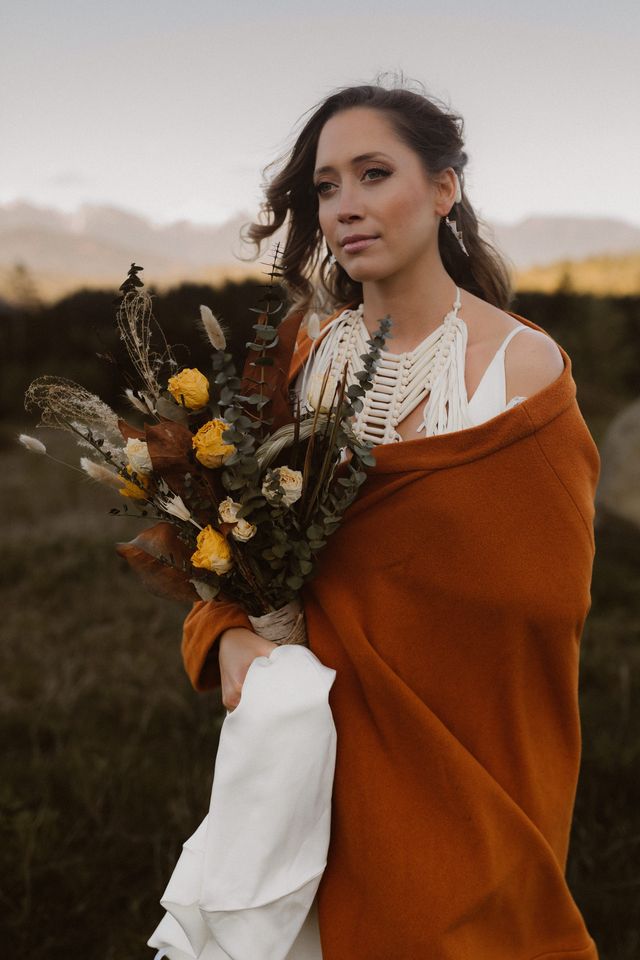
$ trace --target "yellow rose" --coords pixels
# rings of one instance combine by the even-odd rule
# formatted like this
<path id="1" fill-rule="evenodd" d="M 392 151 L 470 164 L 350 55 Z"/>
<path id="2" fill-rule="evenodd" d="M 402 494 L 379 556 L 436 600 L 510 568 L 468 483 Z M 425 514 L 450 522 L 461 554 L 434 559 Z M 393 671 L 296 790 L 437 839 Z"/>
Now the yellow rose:
<path id="1" fill-rule="evenodd" d="M 167 388 L 177 403 L 193 410 L 202 409 L 209 401 L 209 383 L 206 377 L 196 368 L 185 368 L 177 374 L 171 377 L 168 382 Z"/>
<path id="2" fill-rule="evenodd" d="M 204 424 L 194 435 L 192 439 L 192 445 L 196 452 L 196 459 L 205 466 L 211 468 L 216 468 L 222 465 L 236 450 L 235 445 L 226 443 L 222 440 L 222 434 L 232 425 L 219 417 Z"/>
<path id="3" fill-rule="evenodd" d="M 124 486 L 119 488 L 119 492 L 123 495 L 133 499 L 139 499 L 144 500 L 148 499 L 149 489 L 151 485 L 150 478 L 133 470 L 129 464 L 126 469 L 129 475 L 135 475 L 136 479 L 143 485 L 143 490 L 138 484 L 126 479 L 124 481 Z"/>
<path id="4" fill-rule="evenodd" d="M 230 548 L 225 537 L 221 533 L 210 526 L 205 526 L 197 536 L 197 548 L 190 558 L 193 566 L 206 569 L 219 574 L 227 573 L 233 567 L 233 560 Z"/>

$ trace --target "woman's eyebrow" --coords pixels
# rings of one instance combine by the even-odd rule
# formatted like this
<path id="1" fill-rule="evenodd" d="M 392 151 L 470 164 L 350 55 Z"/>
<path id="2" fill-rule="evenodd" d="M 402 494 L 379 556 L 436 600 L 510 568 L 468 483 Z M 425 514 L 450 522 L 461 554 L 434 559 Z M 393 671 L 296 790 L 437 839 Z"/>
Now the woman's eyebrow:
<path id="1" fill-rule="evenodd" d="M 364 160 L 369 160 L 379 156 L 391 160 L 389 156 L 379 151 L 378 151 L 361 154 L 352 158 L 351 165 L 353 165 Z M 314 176 L 324 173 L 335 172 L 335 168 L 329 165 L 320 167 L 314 171 Z"/>

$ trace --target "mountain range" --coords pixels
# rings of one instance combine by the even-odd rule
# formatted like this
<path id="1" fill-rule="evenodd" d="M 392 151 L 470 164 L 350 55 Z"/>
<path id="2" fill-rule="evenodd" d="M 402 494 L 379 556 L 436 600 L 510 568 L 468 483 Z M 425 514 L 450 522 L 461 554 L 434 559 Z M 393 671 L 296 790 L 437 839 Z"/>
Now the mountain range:
<path id="1" fill-rule="evenodd" d="M 275 242 L 284 240 L 284 228 L 272 236 L 257 259 L 252 245 L 242 242 L 240 228 L 251 222 L 253 214 L 244 210 L 219 225 L 195 224 L 185 219 L 159 226 L 143 215 L 114 206 L 85 203 L 70 213 L 22 200 L 0 204 L 0 293 L 11 298 L 7 288 L 15 279 L 16 268 L 27 272 L 42 300 L 54 299 L 81 286 L 108 287 L 123 281 L 131 261 L 143 265 L 145 284 L 163 288 L 186 279 L 214 284 L 226 276 L 236 280 L 248 274 L 266 277 Z M 481 233 L 505 255 L 516 275 L 545 268 L 560 261 L 574 261 L 597 257 L 614 257 L 640 253 L 640 227 L 616 218 L 540 215 L 509 223 L 494 221 L 481 223 Z"/>

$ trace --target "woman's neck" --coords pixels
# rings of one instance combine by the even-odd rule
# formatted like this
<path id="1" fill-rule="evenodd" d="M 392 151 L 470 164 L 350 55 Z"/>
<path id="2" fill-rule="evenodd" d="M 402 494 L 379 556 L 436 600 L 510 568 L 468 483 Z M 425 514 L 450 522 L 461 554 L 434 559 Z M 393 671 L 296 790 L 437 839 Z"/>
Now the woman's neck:
<path id="1" fill-rule="evenodd" d="M 420 272 L 413 270 L 414 278 L 396 275 L 381 281 L 363 282 L 363 319 L 370 333 L 374 333 L 383 317 L 390 315 L 393 321 L 387 348 L 396 354 L 412 349 L 441 325 L 446 315 L 453 307 L 456 296 L 456 284 L 440 263 L 440 269 Z"/>

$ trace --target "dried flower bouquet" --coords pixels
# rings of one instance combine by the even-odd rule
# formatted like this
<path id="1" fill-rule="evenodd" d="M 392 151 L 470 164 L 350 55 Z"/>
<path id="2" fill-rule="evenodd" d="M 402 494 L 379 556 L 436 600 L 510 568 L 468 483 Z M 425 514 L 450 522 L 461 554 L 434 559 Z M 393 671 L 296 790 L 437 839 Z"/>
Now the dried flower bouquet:
<path id="1" fill-rule="evenodd" d="M 372 382 L 371 376 L 392 321 L 386 316 L 373 336 L 356 383 L 346 389 L 347 369 L 338 382 L 328 373 L 312 380 L 302 402 L 288 387 L 288 373 L 302 315 L 292 314 L 280 323 L 277 315 L 284 306 L 273 285 L 279 271 L 273 266 L 263 308 L 252 308 L 258 315 L 241 379 L 229 352 L 223 327 L 207 306 L 200 306 L 200 322 L 212 350 L 208 375 L 193 367 L 180 368 L 152 313 L 152 299 L 137 275 L 142 268 L 132 263 L 117 312 L 117 327 L 139 385 L 122 390 L 129 404 L 145 420 L 139 428 L 121 418 L 98 397 L 72 381 L 45 375 L 31 382 L 25 396 L 26 409 L 40 408 L 40 425 L 71 431 L 87 454 L 79 462 L 87 477 L 116 489 L 126 502 L 109 512 L 157 520 L 131 541 L 116 547 L 152 592 L 182 601 L 234 599 L 246 610 L 258 632 L 278 642 L 305 642 L 303 615 L 298 595 L 303 583 L 313 575 L 316 556 L 339 525 L 367 475 L 363 467 L 375 464 L 369 441 L 359 441 L 350 424 Z M 23 433 L 19 439 L 31 452 L 47 454 L 45 444 Z M 163 352 L 153 349 L 153 332 L 161 337 Z M 348 449 L 351 454 L 339 476 L 335 471 Z M 312 338 L 320 332 L 310 324 L 307 331 Z"/>

